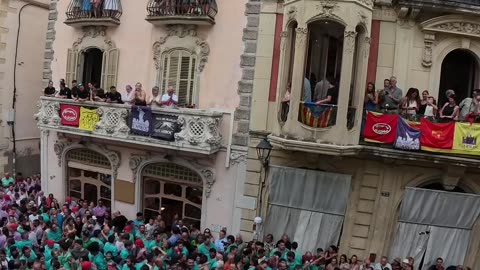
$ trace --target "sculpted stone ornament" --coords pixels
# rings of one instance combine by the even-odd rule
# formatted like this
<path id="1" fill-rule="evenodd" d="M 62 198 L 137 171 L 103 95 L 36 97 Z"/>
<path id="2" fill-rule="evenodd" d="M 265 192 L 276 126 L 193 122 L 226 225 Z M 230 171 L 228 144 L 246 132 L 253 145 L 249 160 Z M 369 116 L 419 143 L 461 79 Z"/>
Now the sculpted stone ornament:
<path id="1" fill-rule="evenodd" d="M 218 130 L 218 127 L 220 123 L 221 118 L 205 118 L 194 116 L 179 116 L 177 122 L 181 127 L 181 131 L 175 135 L 175 140 L 179 143 L 185 141 L 192 145 L 207 146 L 220 146 L 222 139 L 222 137 Z"/>
<path id="2" fill-rule="evenodd" d="M 216 182 L 215 175 L 212 169 L 204 169 L 203 171 L 202 169 L 202 174 L 205 180 L 206 189 L 205 190 L 205 194 L 207 198 L 209 198 L 211 194 L 214 183 Z"/>
<path id="3" fill-rule="evenodd" d="M 306 28 L 297 28 L 295 29 L 296 33 L 296 48 L 302 48 L 305 46 L 307 37 L 308 29 Z"/>
<path id="4" fill-rule="evenodd" d="M 65 148 L 66 147 L 72 144 L 69 142 L 61 141 L 57 141 L 54 145 L 54 151 L 57 156 L 58 160 L 58 166 L 61 167 L 62 161 L 62 155 Z"/>
<path id="5" fill-rule="evenodd" d="M 60 102 L 56 101 L 41 100 L 36 107 L 40 108 L 38 113 L 34 115 L 35 120 L 36 120 L 38 125 L 40 126 L 42 125 L 47 126 L 58 127 L 61 121 L 61 119 L 59 114 L 60 106 Z"/>
<path id="6" fill-rule="evenodd" d="M 316 5 L 316 8 L 321 11 L 317 17 L 332 17 L 337 15 L 334 15 L 334 12 L 339 9 L 339 7 L 337 1 L 338 0 L 321 0 L 319 4 Z"/>
<path id="7" fill-rule="evenodd" d="M 137 175 L 138 171 L 139 168 L 142 163 L 150 159 L 151 159 L 152 156 L 150 155 L 131 155 L 129 162 L 129 166 L 132 171 L 133 178 L 133 182 L 135 183 L 137 179 Z"/>
<path id="8" fill-rule="evenodd" d="M 356 0 L 359 2 L 369 7 L 373 7 L 373 0 Z"/>
<path id="9" fill-rule="evenodd" d="M 101 37 L 105 40 L 103 40 L 104 44 L 100 44 L 102 45 L 102 49 L 107 50 L 111 49 L 116 47 L 114 42 L 106 35 L 106 27 L 104 26 L 91 26 L 89 27 L 84 27 L 83 30 L 83 35 L 79 38 L 73 44 L 73 49 L 74 49 L 78 50 L 83 48 L 80 47 L 89 47 L 88 45 L 86 46 L 82 46 L 83 43 L 90 43 L 86 41 L 88 40 L 94 40 L 98 38 L 96 37 Z"/>
<path id="10" fill-rule="evenodd" d="M 355 41 L 357 34 L 357 32 L 353 31 L 345 31 L 344 34 L 344 38 L 345 50 L 350 53 L 351 53 L 354 51 L 355 47 Z"/>
<path id="11" fill-rule="evenodd" d="M 295 18 L 297 13 L 297 7 L 293 6 L 289 7 L 287 14 L 288 18 L 288 20 L 291 20 Z"/>
<path id="12" fill-rule="evenodd" d="M 247 153 L 248 152 L 232 151 L 230 155 L 230 165 L 234 165 L 239 163 L 243 163 L 246 162 L 247 157 Z"/>
<path id="13" fill-rule="evenodd" d="M 109 136 L 122 137 L 126 138 L 128 135 L 130 130 L 127 124 L 128 111 L 124 108 L 100 107 L 97 109 L 97 113 L 100 117 L 100 121 L 95 125 L 95 133 Z"/>
<path id="14" fill-rule="evenodd" d="M 433 52 L 433 44 L 435 40 L 435 34 L 431 33 L 425 33 L 424 38 L 424 43 L 425 45 L 423 53 L 422 64 L 423 66 L 428 68 L 432 66 Z"/>

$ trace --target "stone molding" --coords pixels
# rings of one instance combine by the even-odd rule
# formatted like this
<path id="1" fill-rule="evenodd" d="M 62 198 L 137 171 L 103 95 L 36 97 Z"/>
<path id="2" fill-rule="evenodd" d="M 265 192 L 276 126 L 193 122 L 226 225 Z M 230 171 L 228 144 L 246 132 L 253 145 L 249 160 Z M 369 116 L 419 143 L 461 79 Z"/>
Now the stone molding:
<path id="1" fill-rule="evenodd" d="M 163 67 L 162 58 L 163 54 L 171 50 L 177 49 L 186 50 L 198 57 L 197 69 L 200 73 L 203 71 L 208 59 L 210 52 L 210 48 L 207 42 L 197 36 L 197 26 L 193 25 L 167 25 L 167 36 L 160 38 L 153 46 L 154 61 L 156 69 L 161 71 L 162 65 Z"/>
<path id="2" fill-rule="evenodd" d="M 238 151 L 232 150 L 232 151 L 230 154 L 230 165 L 234 166 L 233 165 L 246 162 L 247 158 L 247 153 L 243 151 Z"/>
<path id="3" fill-rule="evenodd" d="M 85 27 L 81 30 L 83 30 L 83 35 L 76 40 L 73 44 L 72 49 L 79 51 L 94 47 L 101 49 L 102 51 L 106 51 L 116 47 L 114 42 L 107 36 L 106 31 L 106 26 L 92 26 L 90 27 Z"/>
<path id="4" fill-rule="evenodd" d="M 249 132 L 248 127 L 246 130 L 241 128 L 243 126 L 250 126 L 250 116 L 252 107 L 253 77 L 248 74 L 254 74 L 255 70 L 255 61 L 257 46 L 260 13 L 261 7 L 261 1 L 255 0 L 249 0 L 246 4 L 245 14 L 247 18 L 247 24 L 243 31 L 244 52 L 241 56 L 241 60 L 240 65 L 242 69 L 242 78 L 238 84 L 238 94 L 240 98 L 240 102 L 235 111 L 234 122 L 234 132 L 231 145 L 243 147 L 248 146 L 249 140 Z M 296 15 L 297 11 L 292 9 L 292 18 Z"/>
<path id="5" fill-rule="evenodd" d="M 112 170 L 112 178 L 116 179 L 121 162 L 121 155 L 119 152 L 108 149 L 105 145 L 101 145 L 90 143 L 74 143 L 70 141 L 57 141 L 54 145 L 54 151 L 57 156 L 58 160 L 58 166 L 61 167 L 62 165 L 62 161 L 66 159 L 66 156 L 70 150 L 77 149 L 88 149 L 94 151 L 103 155 L 110 161 L 110 165 Z"/>
<path id="6" fill-rule="evenodd" d="M 203 180 L 204 190 L 206 198 L 209 198 L 212 192 L 213 185 L 216 181 L 216 176 L 215 169 L 204 165 L 200 164 L 193 160 L 187 160 L 175 157 L 173 158 L 167 158 L 167 155 L 153 155 L 149 153 L 144 154 L 146 155 L 136 154 L 131 156 L 129 162 L 129 166 L 132 171 L 133 178 L 133 182 L 136 183 L 141 179 L 143 169 L 147 166 L 151 164 L 160 163 L 171 163 L 180 165 L 185 167 L 196 172 Z"/>
<path id="7" fill-rule="evenodd" d="M 127 123 L 128 119 L 128 112 L 126 108 L 122 109 L 105 107 L 100 107 L 97 109 L 97 113 L 100 117 L 100 121 L 95 125 L 96 130 L 95 131 L 100 134 L 110 136 L 122 137 L 126 138 L 129 134 L 130 130 Z"/>
<path id="8" fill-rule="evenodd" d="M 49 9 L 48 24 L 46 36 L 45 50 L 44 55 L 43 80 L 45 87 L 52 78 L 52 71 L 51 66 L 54 56 L 53 44 L 55 40 L 56 36 L 55 25 L 58 18 L 57 4 L 59 0 L 50 0 Z"/>

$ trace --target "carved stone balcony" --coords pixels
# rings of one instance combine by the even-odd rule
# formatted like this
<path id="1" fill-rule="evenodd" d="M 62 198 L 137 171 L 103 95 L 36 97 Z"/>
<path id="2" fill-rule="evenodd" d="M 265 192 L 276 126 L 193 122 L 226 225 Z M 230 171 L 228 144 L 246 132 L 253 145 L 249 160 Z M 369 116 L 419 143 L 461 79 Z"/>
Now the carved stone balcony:
<path id="1" fill-rule="evenodd" d="M 441 12 L 445 12 L 470 13 L 477 13 L 480 9 L 480 0 L 398 0 L 393 2 L 404 10 L 400 12 L 409 12 L 412 14 L 417 14 L 421 10 L 425 10 Z"/>
<path id="2" fill-rule="evenodd" d="M 51 130 L 71 134 L 104 139 L 133 144 L 205 154 L 209 155 L 219 151 L 224 144 L 222 133 L 228 132 L 228 128 L 222 125 L 224 113 L 212 111 L 192 109 L 153 109 L 150 125 L 153 125 L 152 131 L 156 132 L 164 126 L 164 121 L 157 126 L 156 119 L 168 119 L 166 126 L 176 126 L 170 139 L 162 138 L 149 134 L 138 135 L 132 131 L 132 106 L 121 104 L 112 104 L 100 102 L 80 102 L 62 99 L 42 97 L 38 105 L 39 110 L 35 117 L 38 127 L 42 130 Z M 90 118 L 91 130 L 85 129 L 82 125 L 81 107 L 97 114 Z"/>
<path id="3" fill-rule="evenodd" d="M 184 1 L 178 1 L 149 0 L 147 8 L 147 15 L 146 20 L 155 25 L 185 24 L 192 25 L 215 25 L 215 17 L 218 11 L 217 5 L 215 0 L 200 0 L 196 3 L 184 3 Z"/>
<path id="4" fill-rule="evenodd" d="M 66 18 L 65 24 L 75 27 L 96 26 L 118 26 L 120 23 L 120 18 L 122 14 L 122 9 L 121 0 L 102 0 L 99 6 L 95 6 L 84 1 L 76 0 L 71 0 L 66 13 L 67 20 Z"/>

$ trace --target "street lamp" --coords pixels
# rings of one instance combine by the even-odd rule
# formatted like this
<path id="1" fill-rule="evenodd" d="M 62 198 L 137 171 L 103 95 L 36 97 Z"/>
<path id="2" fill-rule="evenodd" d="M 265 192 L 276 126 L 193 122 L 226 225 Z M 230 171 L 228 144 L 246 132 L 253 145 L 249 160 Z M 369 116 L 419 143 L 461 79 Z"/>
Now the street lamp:
<path id="1" fill-rule="evenodd" d="M 270 155 L 273 148 L 269 141 L 265 138 L 256 146 L 257 154 L 257 156 L 261 163 L 262 163 L 263 167 L 267 167 L 269 165 Z"/>

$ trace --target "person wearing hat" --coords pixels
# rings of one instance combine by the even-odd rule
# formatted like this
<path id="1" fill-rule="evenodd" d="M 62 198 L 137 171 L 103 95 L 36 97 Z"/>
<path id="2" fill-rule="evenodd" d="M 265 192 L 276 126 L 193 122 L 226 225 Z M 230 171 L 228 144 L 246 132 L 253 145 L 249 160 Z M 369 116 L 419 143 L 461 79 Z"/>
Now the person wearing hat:
<path id="1" fill-rule="evenodd" d="M 94 270 L 92 262 L 88 261 L 83 261 L 85 262 L 82 262 L 81 266 L 81 270 Z"/>
<path id="2" fill-rule="evenodd" d="M 52 240 L 46 240 L 45 243 L 46 244 L 44 247 L 44 254 L 43 252 L 46 261 L 49 261 L 51 258 L 52 260 L 52 252 L 54 251 L 58 251 L 60 250 L 60 246 Z"/>

